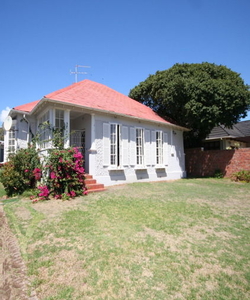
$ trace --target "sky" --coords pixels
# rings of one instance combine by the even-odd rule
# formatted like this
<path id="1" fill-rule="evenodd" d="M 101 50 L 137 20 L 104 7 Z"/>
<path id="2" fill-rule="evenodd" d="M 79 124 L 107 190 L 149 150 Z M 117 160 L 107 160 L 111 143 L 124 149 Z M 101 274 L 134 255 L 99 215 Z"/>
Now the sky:
<path id="1" fill-rule="evenodd" d="M 78 71 L 88 73 L 78 75 L 78 81 L 88 79 L 104 84 L 128 96 L 131 89 L 156 71 L 170 69 L 175 63 L 198 63 L 207 62 L 225 66 L 240 74 L 246 84 L 250 84 L 250 0 L 242 0 L 116 0 L 0 0 L 0 125 L 4 120 L 9 109 L 22 104 L 41 99 L 45 95 L 74 83 L 76 77 L 69 72 L 74 70 L 76 65 L 90 66 L 90 68 L 78 68 Z M 246 119 L 250 120 L 250 112 Z"/>

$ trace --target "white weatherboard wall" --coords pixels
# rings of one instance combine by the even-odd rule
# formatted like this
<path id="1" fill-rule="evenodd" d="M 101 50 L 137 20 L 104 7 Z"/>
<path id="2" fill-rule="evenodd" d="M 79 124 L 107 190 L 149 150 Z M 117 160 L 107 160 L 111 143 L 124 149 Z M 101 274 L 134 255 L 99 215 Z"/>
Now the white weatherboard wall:
<path id="1" fill-rule="evenodd" d="M 136 120 L 134 121 L 128 118 L 107 116 L 103 115 L 95 115 L 96 141 L 95 168 L 91 173 L 98 182 L 106 185 L 107 186 L 129 182 L 144 181 L 150 181 L 179 179 L 186 176 L 185 169 L 185 163 L 183 143 L 183 132 L 172 128 L 171 126 Z M 106 158 L 104 154 L 105 150 L 103 139 L 103 133 L 110 123 L 120 124 L 121 130 L 121 166 L 117 168 L 114 168 L 105 162 Z M 135 153 L 135 144 L 132 138 L 136 128 L 143 128 L 144 132 L 144 167 L 138 168 L 135 164 L 135 156 L 133 157 L 132 153 Z M 163 131 L 163 139 L 165 139 L 164 148 L 164 161 L 162 166 L 156 166 L 155 132 L 156 130 Z M 123 154 L 127 152 L 127 155 Z"/>

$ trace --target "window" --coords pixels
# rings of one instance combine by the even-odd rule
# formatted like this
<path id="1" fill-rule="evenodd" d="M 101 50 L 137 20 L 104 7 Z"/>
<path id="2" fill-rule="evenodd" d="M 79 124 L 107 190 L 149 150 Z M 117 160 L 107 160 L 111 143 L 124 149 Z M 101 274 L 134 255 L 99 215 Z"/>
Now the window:
<path id="1" fill-rule="evenodd" d="M 39 132 L 40 146 L 42 148 L 47 148 L 48 146 L 50 136 L 50 132 L 49 111 L 48 111 L 39 119 L 38 132 Z"/>
<path id="2" fill-rule="evenodd" d="M 120 166 L 120 125 L 118 124 L 110 124 L 110 164 L 113 166 Z"/>
<path id="3" fill-rule="evenodd" d="M 63 130 L 64 128 L 64 112 L 65 111 L 56 109 L 55 112 L 55 129 Z"/>
<path id="4" fill-rule="evenodd" d="M 104 123 L 103 126 L 103 164 L 107 166 L 118 167 L 121 165 L 121 136 L 120 138 L 121 132 L 121 125 L 119 124 L 114 124 Z"/>
<path id="5" fill-rule="evenodd" d="M 204 150 L 219 150 L 221 149 L 220 142 L 221 141 L 212 141 L 208 142 L 205 142 L 204 145 Z"/>
<path id="6" fill-rule="evenodd" d="M 64 132 L 65 128 L 64 123 L 64 112 L 65 111 L 56 109 L 55 112 L 55 125 L 53 129 L 53 143 L 55 147 L 62 147 L 64 144 Z"/>
<path id="7" fill-rule="evenodd" d="M 16 147 L 16 132 L 15 127 L 11 127 L 11 128 L 8 132 L 8 149 L 9 153 L 15 153 Z"/>
<path id="8" fill-rule="evenodd" d="M 162 131 L 156 131 L 156 164 L 158 165 L 162 165 L 163 163 L 163 138 Z"/>
<path id="9" fill-rule="evenodd" d="M 136 164 L 139 165 L 144 165 L 144 144 L 143 129 L 139 128 L 136 128 Z"/>

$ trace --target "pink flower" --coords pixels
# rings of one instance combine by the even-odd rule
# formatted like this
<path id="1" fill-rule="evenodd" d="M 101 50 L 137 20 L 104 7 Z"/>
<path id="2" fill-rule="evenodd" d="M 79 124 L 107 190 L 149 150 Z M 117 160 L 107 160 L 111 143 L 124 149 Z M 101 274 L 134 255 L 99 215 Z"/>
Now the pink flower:
<path id="1" fill-rule="evenodd" d="M 26 173 L 30 171 L 27 169 L 23 172 L 27 172 Z"/>
<path id="2" fill-rule="evenodd" d="M 40 193 L 38 195 L 39 197 L 46 198 L 49 196 L 49 190 L 47 186 L 38 186 L 38 188 L 40 191 Z"/>
<path id="3" fill-rule="evenodd" d="M 70 194 L 71 197 L 75 197 L 76 195 L 75 191 L 71 191 Z"/>
<path id="4" fill-rule="evenodd" d="M 55 172 L 52 171 L 50 175 L 51 179 L 56 179 L 57 178 Z"/>

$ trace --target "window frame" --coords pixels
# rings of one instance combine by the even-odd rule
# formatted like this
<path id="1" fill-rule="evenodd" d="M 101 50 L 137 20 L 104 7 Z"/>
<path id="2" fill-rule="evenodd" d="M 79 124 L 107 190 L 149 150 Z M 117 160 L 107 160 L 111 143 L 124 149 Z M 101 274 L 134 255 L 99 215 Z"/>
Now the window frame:
<path id="1" fill-rule="evenodd" d="M 156 165 L 158 166 L 162 166 L 164 161 L 164 157 L 163 153 L 164 149 L 163 150 L 164 145 L 163 138 L 163 132 L 161 130 L 157 130 L 156 132 L 155 130 L 155 141 L 156 153 L 155 151 L 156 159 Z"/>
<path id="2" fill-rule="evenodd" d="M 121 165 L 121 124 L 117 123 L 110 123 L 110 166 L 113 167 L 120 167 Z"/>
<path id="3" fill-rule="evenodd" d="M 145 156 L 145 141 L 144 132 L 144 128 L 140 127 L 136 127 L 135 130 L 135 138 L 136 160 L 136 166 L 144 166 Z"/>
<path id="4" fill-rule="evenodd" d="M 8 137 L 8 154 L 12 154 L 16 152 L 16 137 L 17 139 L 16 132 L 16 126 L 14 125 L 9 129 L 11 130 L 7 131 Z"/>
<path id="5" fill-rule="evenodd" d="M 51 135 L 50 120 L 50 112 L 48 109 L 44 114 L 43 113 L 39 119 L 38 117 L 38 124 L 39 142 L 39 146 L 42 148 L 40 149 L 45 149 L 49 147 L 49 143 Z M 44 127 L 41 126 L 44 125 Z"/>

